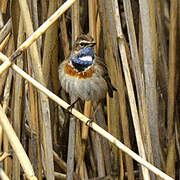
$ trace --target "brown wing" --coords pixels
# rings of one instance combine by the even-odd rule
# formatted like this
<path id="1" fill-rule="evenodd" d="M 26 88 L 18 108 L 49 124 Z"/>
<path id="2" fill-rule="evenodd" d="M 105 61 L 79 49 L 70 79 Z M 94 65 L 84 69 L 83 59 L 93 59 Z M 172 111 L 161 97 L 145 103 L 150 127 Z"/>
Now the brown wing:
<path id="1" fill-rule="evenodd" d="M 108 86 L 108 93 L 111 98 L 113 97 L 113 91 L 117 91 L 117 89 L 112 85 L 111 80 L 109 76 L 107 67 L 105 63 L 101 58 L 96 56 L 96 63 L 99 64 L 103 69 L 103 73 L 104 71 L 103 77 L 106 81 Z"/>

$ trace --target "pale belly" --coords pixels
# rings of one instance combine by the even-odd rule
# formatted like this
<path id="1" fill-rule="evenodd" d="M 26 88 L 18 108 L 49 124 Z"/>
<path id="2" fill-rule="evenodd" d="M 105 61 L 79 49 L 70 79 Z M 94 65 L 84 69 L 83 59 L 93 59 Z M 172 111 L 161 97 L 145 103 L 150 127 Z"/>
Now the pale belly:
<path id="1" fill-rule="evenodd" d="M 60 78 L 61 85 L 65 91 L 74 96 L 78 98 L 78 97 L 82 99 L 82 100 L 86 100 L 97 101 L 105 97 L 106 94 L 108 89 L 106 81 L 100 76 L 95 76 L 95 75 L 90 78 L 82 79 L 84 78 L 78 78 L 67 75 L 63 73 L 60 73 L 59 76 L 59 80 Z"/>

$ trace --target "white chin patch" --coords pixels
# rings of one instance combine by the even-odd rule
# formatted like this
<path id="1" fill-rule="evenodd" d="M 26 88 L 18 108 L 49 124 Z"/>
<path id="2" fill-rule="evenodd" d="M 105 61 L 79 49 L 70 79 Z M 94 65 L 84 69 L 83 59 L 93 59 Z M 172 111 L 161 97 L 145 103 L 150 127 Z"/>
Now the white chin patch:
<path id="1" fill-rule="evenodd" d="M 83 61 L 92 61 L 93 60 L 91 56 L 85 56 L 78 58 Z"/>

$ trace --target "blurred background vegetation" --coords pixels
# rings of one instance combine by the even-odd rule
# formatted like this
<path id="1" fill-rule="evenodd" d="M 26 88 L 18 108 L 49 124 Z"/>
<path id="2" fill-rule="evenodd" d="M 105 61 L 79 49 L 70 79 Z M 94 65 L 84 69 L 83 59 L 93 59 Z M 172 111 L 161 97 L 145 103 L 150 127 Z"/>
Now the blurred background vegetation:
<path id="1" fill-rule="evenodd" d="M 61 88 L 58 78 L 58 65 L 64 58 L 68 56 L 74 41 L 80 33 L 91 34 L 97 42 L 96 49 L 96 54 L 105 60 L 113 85 L 118 89 L 113 98 L 106 97 L 98 109 L 95 122 L 113 135 L 135 152 L 139 154 L 151 163 L 175 179 L 180 179 L 180 80 L 179 76 L 180 72 L 180 0 L 158 0 L 154 1 L 146 0 L 142 1 L 134 0 L 77 0 L 74 5 L 59 18 L 42 36 L 15 61 L 18 66 L 61 98 L 70 104 L 70 97 Z M 57 179 L 105 179 L 126 179 L 131 180 L 138 179 L 161 179 L 150 172 L 143 170 L 139 164 L 106 140 L 85 126 L 51 100 L 41 96 L 38 90 L 16 73 L 10 69 L 0 74 L 0 101 L 6 114 L 30 159 L 37 178 L 50 180 Z M 41 25 L 63 4 L 65 0 L 40 0 L 36 1 L 30 0 L 25 1 L 5 0 L 0 0 L 0 51 L 8 57 Z M 23 173 L 16 155 L 9 144 L 6 136 L 0 127 L 0 149 L 1 153 L 11 153 L 4 160 L 0 162 L 0 166 L 10 178 L 14 180 L 23 179 Z M 81 102 L 77 108 L 89 117 L 94 103 L 88 102 Z"/>

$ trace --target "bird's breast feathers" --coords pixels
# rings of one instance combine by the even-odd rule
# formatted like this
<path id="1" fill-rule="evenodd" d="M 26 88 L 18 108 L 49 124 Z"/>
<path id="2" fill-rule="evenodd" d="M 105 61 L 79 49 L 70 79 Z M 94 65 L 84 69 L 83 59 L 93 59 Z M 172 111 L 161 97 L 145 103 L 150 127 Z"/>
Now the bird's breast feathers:
<path id="1" fill-rule="evenodd" d="M 64 67 L 64 73 L 70 76 L 82 79 L 91 78 L 93 75 L 94 71 L 94 67 L 93 65 L 85 70 L 85 71 L 80 72 L 76 71 L 76 69 L 72 67 L 69 63 L 66 63 Z"/>

